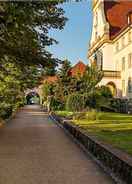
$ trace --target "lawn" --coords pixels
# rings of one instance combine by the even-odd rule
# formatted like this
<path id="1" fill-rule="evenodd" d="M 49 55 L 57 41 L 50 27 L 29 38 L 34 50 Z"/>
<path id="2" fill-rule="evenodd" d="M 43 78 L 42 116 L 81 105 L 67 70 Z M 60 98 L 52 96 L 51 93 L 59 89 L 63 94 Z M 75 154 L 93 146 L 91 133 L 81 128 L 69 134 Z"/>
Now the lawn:
<path id="1" fill-rule="evenodd" d="M 99 116 L 98 120 L 88 120 L 86 119 L 74 120 L 74 123 L 78 125 L 83 129 L 85 129 L 88 133 L 93 135 L 97 137 L 97 139 L 101 140 L 107 143 L 111 144 L 120 149 L 123 150 L 132 155 L 132 115 L 127 115 L 116 113 L 101 113 Z"/>
<path id="2" fill-rule="evenodd" d="M 78 115 L 78 116 L 74 117 L 74 123 L 83 129 L 85 129 L 88 133 L 93 135 L 97 137 L 98 140 L 101 140 L 114 146 L 122 150 L 123 150 L 132 155 L 132 115 L 123 114 L 117 113 L 107 113 L 99 112 L 101 113 L 94 112 L 90 112 L 92 113 L 83 113 Z M 61 116 L 70 116 L 74 115 L 74 113 L 66 111 L 57 111 L 56 113 Z"/>
<path id="3" fill-rule="evenodd" d="M 73 115 L 73 112 L 65 111 L 55 111 L 56 114 L 62 117 L 68 117 Z"/>

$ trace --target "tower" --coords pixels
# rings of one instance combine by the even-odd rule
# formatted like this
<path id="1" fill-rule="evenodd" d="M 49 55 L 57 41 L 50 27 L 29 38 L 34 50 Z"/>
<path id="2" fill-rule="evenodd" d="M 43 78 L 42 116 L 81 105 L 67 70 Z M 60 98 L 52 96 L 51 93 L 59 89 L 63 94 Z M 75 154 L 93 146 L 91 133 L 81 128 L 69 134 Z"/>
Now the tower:
<path id="1" fill-rule="evenodd" d="M 104 43 L 104 41 L 109 39 L 109 25 L 106 19 L 105 13 L 104 10 L 104 0 L 93 0 L 92 6 L 93 16 L 93 23 L 92 32 L 90 44 L 90 48 L 94 49 L 95 44 L 100 43 L 103 41 Z"/>

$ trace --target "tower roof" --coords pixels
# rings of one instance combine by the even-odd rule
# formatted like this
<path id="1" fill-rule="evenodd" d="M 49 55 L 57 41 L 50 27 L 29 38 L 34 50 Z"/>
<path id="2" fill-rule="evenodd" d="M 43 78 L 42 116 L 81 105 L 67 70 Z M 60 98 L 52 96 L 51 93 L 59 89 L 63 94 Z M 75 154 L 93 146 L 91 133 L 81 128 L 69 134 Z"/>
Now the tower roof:
<path id="1" fill-rule="evenodd" d="M 106 18 L 110 26 L 110 38 L 112 39 L 114 38 L 128 26 L 128 15 L 130 11 L 131 13 L 132 9 L 132 1 L 128 0 L 123 1 L 121 0 L 104 0 L 104 10 Z"/>

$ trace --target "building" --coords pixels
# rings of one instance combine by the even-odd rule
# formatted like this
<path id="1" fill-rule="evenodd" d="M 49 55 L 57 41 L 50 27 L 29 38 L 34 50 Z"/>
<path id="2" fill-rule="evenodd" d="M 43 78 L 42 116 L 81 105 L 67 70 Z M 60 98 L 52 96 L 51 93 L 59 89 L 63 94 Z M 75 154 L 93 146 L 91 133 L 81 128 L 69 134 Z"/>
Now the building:
<path id="1" fill-rule="evenodd" d="M 108 85 L 112 91 L 115 97 L 132 98 L 132 1 L 126 0 L 125 1 L 119 0 L 93 0 L 92 4 L 93 20 L 93 24 L 91 38 L 89 46 L 88 57 L 91 65 L 96 64 L 100 69 L 104 71 L 104 76 L 99 85 Z"/>
<path id="2" fill-rule="evenodd" d="M 78 61 L 75 65 L 70 68 L 68 72 L 68 76 L 72 77 L 76 77 L 81 76 L 83 75 L 86 69 L 86 65 L 81 61 Z M 44 77 L 41 81 L 42 84 L 46 82 L 51 83 L 56 83 L 58 80 L 58 76 L 56 75 L 54 76 L 44 76 Z"/>
<path id="3" fill-rule="evenodd" d="M 84 73 L 86 69 L 86 65 L 81 61 L 80 61 L 72 67 L 69 71 L 69 73 L 68 71 L 69 76 L 75 77 L 82 76 Z"/>

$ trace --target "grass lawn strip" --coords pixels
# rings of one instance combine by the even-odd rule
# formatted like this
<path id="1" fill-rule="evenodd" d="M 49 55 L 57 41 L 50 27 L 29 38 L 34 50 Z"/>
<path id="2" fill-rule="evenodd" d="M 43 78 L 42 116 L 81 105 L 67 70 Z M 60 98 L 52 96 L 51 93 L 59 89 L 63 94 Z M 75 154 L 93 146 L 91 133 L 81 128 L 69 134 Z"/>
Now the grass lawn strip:
<path id="1" fill-rule="evenodd" d="M 90 134 L 96 136 L 97 139 L 103 141 L 116 147 L 126 152 L 131 155 L 132 155 L 132 115 L 123 114 L 117 113 L 110 113 L 100 112 L 98 113 L 97 114 L 97 120 L 90 120 L 86 119 L 86 117 L 83 118 L 78 120 L 74 120 L 74 124 L 78 125 L 81 128 L 85 130 Z M 57 111 L 56 113 L 61 116 L 71 116 L 75 113 L 72 112 L 64 111 Z"/>

